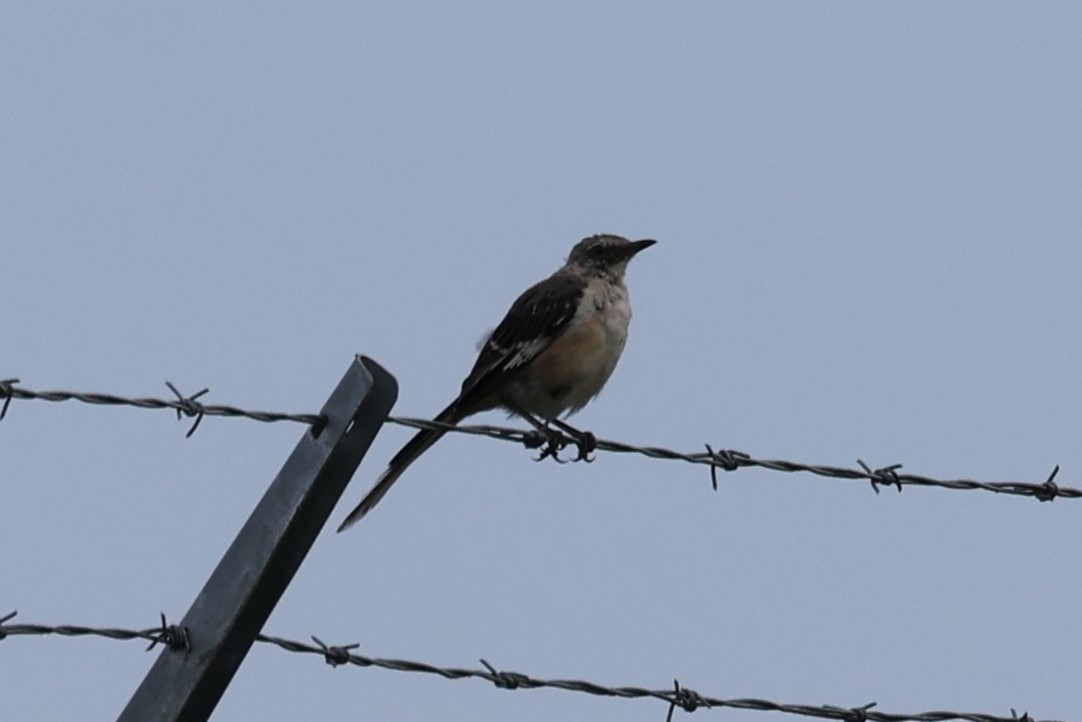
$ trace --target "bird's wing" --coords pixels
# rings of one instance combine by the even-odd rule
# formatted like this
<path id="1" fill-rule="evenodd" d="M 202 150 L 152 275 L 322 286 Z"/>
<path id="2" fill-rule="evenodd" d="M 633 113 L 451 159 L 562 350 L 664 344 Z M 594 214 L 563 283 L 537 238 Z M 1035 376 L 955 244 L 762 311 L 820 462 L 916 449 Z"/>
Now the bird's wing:
<path id="1" fill-rule="evenodd" d="M 586 289 L 585 279 L 575 275 L 556 274 L 526 290 L 512 305 L 509 311 L 484 344 L 472 370 L 463 383 L 457 404 L 460 409 L 467 409 L 484 400 L 511 378 L 523 370 L 557 338 L 566 331 L 577 313 Z"/>

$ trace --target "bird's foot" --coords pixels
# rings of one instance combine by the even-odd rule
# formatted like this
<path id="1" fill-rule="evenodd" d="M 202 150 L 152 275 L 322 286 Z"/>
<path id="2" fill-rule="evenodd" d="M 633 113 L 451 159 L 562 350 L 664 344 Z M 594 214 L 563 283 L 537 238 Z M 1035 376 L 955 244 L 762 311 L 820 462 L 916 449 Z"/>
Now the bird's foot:
<path id="1" fill-rule="evenodd" d="M 559 428 L 566 447 L 568 438 L 577 447 L 578 455 L 569 461 L 584 461 L 589 464 L 595 459 L 591 455 L 597 448 L 597 438 L 592 432 L 580 430 L 561 421 L 554 419 L 551 423 Z"/>
<path id="2" fill-rule="evenodd" d="M 597 448 L 598 442 L 596 436 L 591 432 L 579 430 L 555 418 L 546 421 L 536 418 L 512 401 L 504 400 L 504 404 L 513 412 L 518 414 L 533 426 L 536 436 L 528 437 L 526 443 L 528 448 L 540 448 L 540 454 L 534 461 L 541 461 L 547 458 L 552 458 L 559 463 L 570 461 L 584 461 L 589 463 L 594 460 L 591 455 Z M 558 454 L 572 442 L 578 448 L 578 455 L 573 459 L 561 459 Z"/>
<path id="3" fill-rule="evenodd" d="M 549 426 L 545 426 L 535 431 L 544 439 L 539 444 L 540 451 L 539 456 L 534 459 L 536 461 L 541 461 L 547 458 L 552 458 L 558 463 L 566 463 L 567 460 L 560 458 L 559 454 L 568 444 L 568 437 L 560 430 Z"/>
<path id="4" fill-rule="evenodd" d="M 578 451 L 578 455 L 573 461 L 583 461 L 587 463 L 592 463 L 596 458 L 591 454 L 596 451 L 598 442 L 596 437 L 591 431 L 581 431 L 578 435 L 574 437 Z"/>

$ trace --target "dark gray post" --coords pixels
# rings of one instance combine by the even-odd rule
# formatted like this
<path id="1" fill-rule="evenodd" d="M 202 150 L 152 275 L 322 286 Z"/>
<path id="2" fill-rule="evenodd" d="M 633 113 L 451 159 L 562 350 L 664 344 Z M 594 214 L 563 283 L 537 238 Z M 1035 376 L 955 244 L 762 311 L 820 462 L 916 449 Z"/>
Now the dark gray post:
<path id="1" fill-rule="evenodd" d="M 393 377 L 371 359 L 357 356 L 321 411 L 327 422 L 306 432 L 236 537 L 180 624 L 188 630 L 191 649 L 163 651 L 119 717 L 119 722 L 180 722 L 207 720 L 336 504 L 397 398 L 397 384 Z"/>

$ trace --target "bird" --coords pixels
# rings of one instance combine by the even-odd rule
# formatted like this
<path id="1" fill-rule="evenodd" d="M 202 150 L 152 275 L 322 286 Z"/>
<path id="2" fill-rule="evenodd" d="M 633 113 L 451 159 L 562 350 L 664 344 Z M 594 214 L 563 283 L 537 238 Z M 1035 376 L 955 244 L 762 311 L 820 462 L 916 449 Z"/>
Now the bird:
<path id="1" fill-rule="evenodd" d="M 586 237 L 574 245 L 562 267 L 521 294 L 479 349 L 479 354 L 457 397 L 433 419 L 451 426 L 476 413 L 499 408 L 524 419 L 540 431 L 549 432 L 549 423 L 582 437 L 589 436 L 558 420 L 575 413 L 600 393 L 616 367 L 626 343 L 631 313 L 625 275 L 630 259 L 657 242 L 653 238 L 633 241 L 618 235 L 600 234 Z M 370 491 L 339 526 L 338 533 L 348 529 L 371 511 L 408 467 L 447 432 L 443 429 L 422 428 L 393 457 Z"/>

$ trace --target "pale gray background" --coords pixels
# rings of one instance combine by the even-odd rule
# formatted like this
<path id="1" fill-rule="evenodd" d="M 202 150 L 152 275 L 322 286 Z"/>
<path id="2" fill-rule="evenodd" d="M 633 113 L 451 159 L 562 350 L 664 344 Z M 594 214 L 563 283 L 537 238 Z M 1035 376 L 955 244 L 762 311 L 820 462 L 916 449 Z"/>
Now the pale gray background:
<path id="1" fill-rule="evenodd" d="M 190 393 L 209 385 L 206 401 L 295 412 L 316 412 L 357 351 L 376 357 L 401 380 L 400 415 L 432 415 L 450 399 L 473 360 L 476 341 L 521 290 L 557 267 L 575 240 L 599 230 L 661 240 L 633 263 L 629 277 L 636 312 L 627 353 L 607 391 L 575 421 L 603 437 L 697 451 L 705 442 L 762 456 L 851 465 L 858 459 L 938 476 L 1042 481 L 1058 462 L 1063 485 L 1082 486 L 1079 277 L 1082 266 L 1082 5 L 1073 3 L 680 3 L 448 4 L 82 3 L 6 2 L 0 20 L 0 377 L 18 376 L 26 386 L 168 396 L 166 378 Z M 516 446 L 457 435 L 442 440 L 362 525 L 341 537 L 325 531 L 270 622 L 269 634 L 361 644 L 363 653 L 477 668 L 479 657 L 530 675 L 666 688 L 674 679 L 705 694 L 851 706 L 876 700 L 885 711 L 955 710 L 1082 719 L 1081 504 L 928 489 L 873 494 L 867 484 L 749 470 L 726 476 L 713 494 L 705 468 L 610 454 L 591 465 L 536 464 Z M 209 418 L 190 441 L 170 413 L 16 401 L 0 428 L 0 613 L 18 608 L 22 622 L 152 627 L 160 610 L 178 620 L 302 431 L 298 426 Z M 344 667 L 258 645 L 241 670 L 214 719 L 663 720 L 665 706 L 553 691 L 500 692 L 483 683 Z M 4 720 L 111 720 L 154 659 L 138 642 L 24 637 L 0 641 L 0 703 Z M 410 432 L 385 428 L 331 521 L 336 525 Z M 769 713 L 702 711 L 702 720 L 781 719 Z"/>

